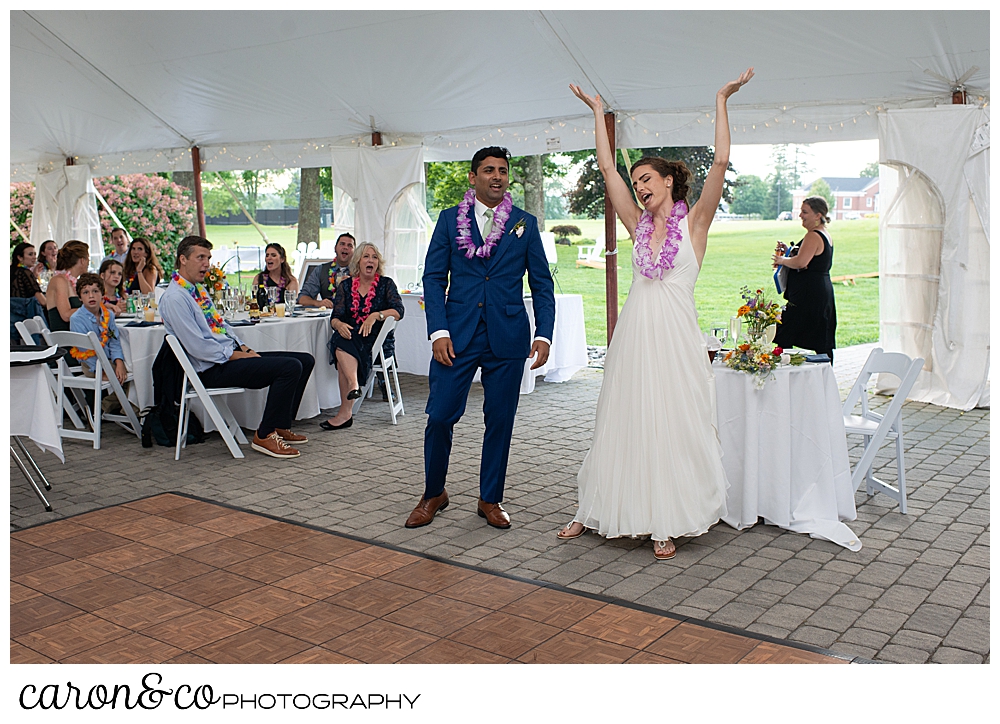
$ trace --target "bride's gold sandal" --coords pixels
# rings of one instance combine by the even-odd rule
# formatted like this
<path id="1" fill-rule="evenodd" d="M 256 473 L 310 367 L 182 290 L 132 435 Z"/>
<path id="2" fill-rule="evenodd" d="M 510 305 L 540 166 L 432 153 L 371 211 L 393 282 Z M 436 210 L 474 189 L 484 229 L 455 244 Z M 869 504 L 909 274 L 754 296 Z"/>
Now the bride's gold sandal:
<path id="1" fill-rule="evenodd" d="M 667 540 L 668 541 L 654 541 L 654 557 L 658 560 L 668 560 L 674 558 L 676 554 L 676 547 L 671 541 Z"/>
<path id="2" fill-rule="evenodd" d="M 557 533 L 557 538 L 564 540 L 574 539 L 583 535 L 587 531 L 586 527 L 576 521 L 571 521 L 570 523 Z M 569 533 L 569 532 L 575 524 L 579 524 L 580 528 L 578 532 L 574 533 Z"/>

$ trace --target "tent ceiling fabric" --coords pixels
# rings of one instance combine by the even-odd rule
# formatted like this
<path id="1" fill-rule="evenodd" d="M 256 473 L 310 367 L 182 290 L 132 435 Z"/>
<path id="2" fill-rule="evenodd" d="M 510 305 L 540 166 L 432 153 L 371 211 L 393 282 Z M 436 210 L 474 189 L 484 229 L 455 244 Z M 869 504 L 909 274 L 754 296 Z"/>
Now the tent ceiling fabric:
<path id="1" fill-rule="evenodd" d="M 812 142 L 877 138 L 876 113 L 881 108 L 924 107 L 950 102 L 950 84 L 924 70 L 953 81 L 978 65 L 966 82 L 972 96 L 989 98 L 989 13 L 985 11 L 879 11 L 857 12 L 751 11 L 243 11 L 30 11 L 11 11 L 11 171 L 26 180 L 73 155 L 91 166 L 95 176 L 134 171 L 188 170 L 190 145 L 199 145 L 206 170 L 328 165 L 331 147 L 368 143 L 372 119 L 387 143 L 424 145 L 427 160 L 465 159 L 486 142 L 507 145 L 515 155 L 593 148 L 592 119 L 566 86 L 573 82 L 600 93 L 619 115 L 619 142 L 630 147 L 711 144 L 715 90 L 751 64 L 757 76 L 730 104 L 734 143 Z"/>

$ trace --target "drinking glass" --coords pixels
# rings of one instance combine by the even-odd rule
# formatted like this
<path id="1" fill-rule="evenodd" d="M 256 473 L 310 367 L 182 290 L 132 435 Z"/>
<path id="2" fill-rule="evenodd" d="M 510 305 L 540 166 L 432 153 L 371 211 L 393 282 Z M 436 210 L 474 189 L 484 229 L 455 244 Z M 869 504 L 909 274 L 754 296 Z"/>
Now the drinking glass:
<path id="1" fill-rule="evenodd" d="M 729 337 L 735 347 L 741 333 L 742 321 L 740 317 L 736 316 L 732 316 L 729 321 L 729 329 L 728 327 Z"/>
<path id="2" fill-rule="evenodd" d="M 287 316 L 294 316 L 294 308 L 296 303 L 297 295 L 296 291 L 286 290 L 284 292 L 284 299 Z"/>
<path id="3" fill-rule="evenodd" d="M 267 292 L 268 306 L 273 310 L 275 305 L 278 302 L 280 290 L 276 287 L 267 287 L 266 294 Z"/>
<path id="4" fill-rule="evenodd" d="M 715 326 L 710 329 L 711 334 L 718 339 L 720 343 L 724 346 L 727 338 L 727 328 L 720 326 Z"/>

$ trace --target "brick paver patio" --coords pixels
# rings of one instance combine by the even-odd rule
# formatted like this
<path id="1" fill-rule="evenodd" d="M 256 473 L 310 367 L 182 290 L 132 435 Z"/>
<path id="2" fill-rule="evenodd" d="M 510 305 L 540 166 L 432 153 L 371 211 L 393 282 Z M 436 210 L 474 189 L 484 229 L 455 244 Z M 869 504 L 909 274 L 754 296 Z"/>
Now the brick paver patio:
<path id="1" fill-rule="evenodd" d="M 682 616 L 880 662 L 989 662 L 989 410 L 960 411 L 917 403 L 904 406 L 909 515 L 901 515 L 891 499 L 857 493 L 858 519 L 847 524 L 859 535 L 865 548 L 856 554 L 833 544 L 762 525 L 740 532 L 720 523 L 704 536 L 680 542 L 675 560 L 655 562 L 648 541 L 605 540 L 593 534 L 561 543 L 554 533 L 574 515 L 577 470 L 589 446 L 602 371 L 587 368 L 562 385 L 540 383 L 533 394 L 521 398 L 510 461 L 505 506 L 514 520 L 510 531 L 490 529 L 475 513 L 482 425 L 482 387 L 474 384 L 465 418 L 457 425 L 448 488 L 453 504 L 428 527 L 408 531 L 401 526 L 422 491 L 422 441 L 427 378 L 401 375 L 407 413 L 394 428 L 383 403 L 367 401 L 350 431 L 322 432 L 312 420 L 297 427 L 312 437 L 296 461 L 275 461 L 248 450 L 246 460 L 232 460 L 218 436 L 187 449 L 175 464 L 172 448 L 144 449 L 114 426 L 108 426 L 103 449 L 97 452 L 84 443 L 66 441 L 67 465 L 40 453 L 36 457 L 52 482 L 53 513 L 45 513 L 17 470 L 11 465 L 11 530 L 162 492 L 177 491 L 460 563 L 634 603 Z M 836 368 L 845 392 L 868 352 L 864 350 L 838 350 Z M 888 446 L 877 462 L 879 476 L 891 481 L 895 474 Z M 860 456 L 860 438 L 849 438 L 852 463 Z"/>

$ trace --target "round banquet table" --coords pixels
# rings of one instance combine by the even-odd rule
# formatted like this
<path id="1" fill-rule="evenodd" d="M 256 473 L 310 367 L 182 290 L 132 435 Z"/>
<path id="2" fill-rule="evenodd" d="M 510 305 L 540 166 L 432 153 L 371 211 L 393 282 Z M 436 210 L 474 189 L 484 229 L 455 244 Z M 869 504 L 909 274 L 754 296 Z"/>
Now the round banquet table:
<path id="1" fill-rule="evenodd" d="M 736 529 L 749 528 L 762 517 L 767 524 L 828 540 L 855 551 L 862 547 L 860 539 L 842 522 L 857 519 L 840 395 L 830 363 L 779 367 L 761 390 L 755 388 L 751 375 L 713 364 L 716 380 L 718 424 L 723 453 L 723 464 L 730 486 L 727 499 L 728 514 L 722 520 Z"/>

